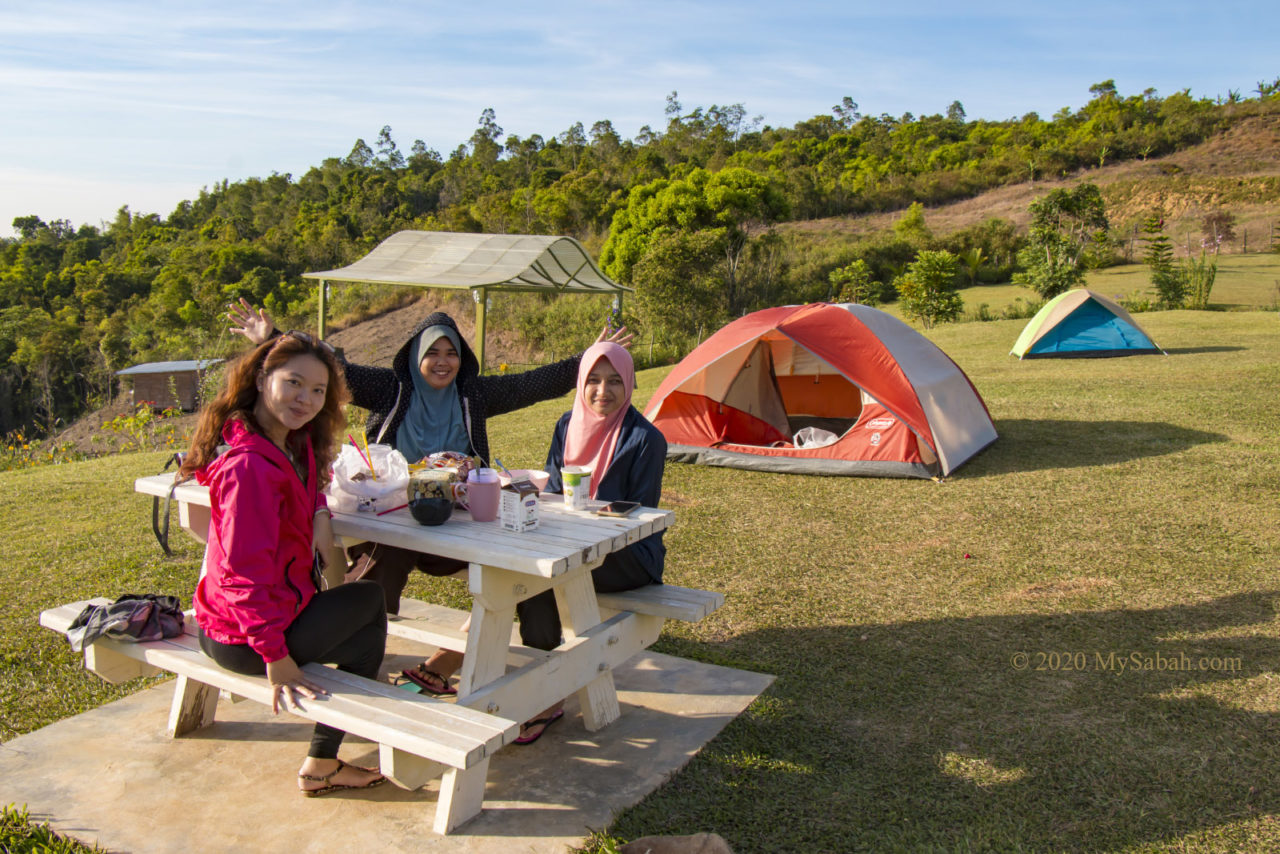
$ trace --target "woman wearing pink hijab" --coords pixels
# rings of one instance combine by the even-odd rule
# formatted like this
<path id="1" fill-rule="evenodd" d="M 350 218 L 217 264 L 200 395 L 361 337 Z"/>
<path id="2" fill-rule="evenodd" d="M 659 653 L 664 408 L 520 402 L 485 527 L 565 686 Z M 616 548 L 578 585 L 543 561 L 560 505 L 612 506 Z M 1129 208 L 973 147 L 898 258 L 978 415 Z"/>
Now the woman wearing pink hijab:
<path id="1" fill-rule="evenodd" d="M 558 420 L 544 469 L 551 474 L 546 492 L 563 492 L 560 470 L 565 464 L 591 467 L 591 498 L 609 501 L 638 501 L 642 506 L 657 507 L 660 497 L 667 443 L 661 432 L 630 404 L 636 378 L 631 356 L 623 347 L 605 341 L 587 348 L 581 359 L 573 408 Z M 662 581 L 665 553 L 661 531 L 610 554 L 591 575 L 597 592 L 619 592 Z M 518 605 L 522 643 L 540 649 L 552 649 L 561 643 L 561 626 L 554 594 L 549 590 Z M 525 724 L 517 743 L 527 744 L 537 740 L 546 728 L 564 715 L 560 703 Z"/>

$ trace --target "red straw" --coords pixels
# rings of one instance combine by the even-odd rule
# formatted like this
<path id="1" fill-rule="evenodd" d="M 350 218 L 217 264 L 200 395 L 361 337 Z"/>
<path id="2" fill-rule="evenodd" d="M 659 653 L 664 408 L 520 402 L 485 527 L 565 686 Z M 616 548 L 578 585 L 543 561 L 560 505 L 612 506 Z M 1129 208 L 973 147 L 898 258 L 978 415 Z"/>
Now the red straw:
<path id="1" fill-rule="evenodd" d="M 410 506 L 406 503 L 393 508 L 388 509 L 377 513 L 375 515 L 379 516 L 396 511 L 396 510 L 403 509 Z"/>
<path id="2" fill-rule="evenodd" d="M 348 437 L 352 444 L 365 462 L 369 467 L 372 474 L 373 468 L 369 459 L 361 449 L 359 445 L 349 432 Z"/>

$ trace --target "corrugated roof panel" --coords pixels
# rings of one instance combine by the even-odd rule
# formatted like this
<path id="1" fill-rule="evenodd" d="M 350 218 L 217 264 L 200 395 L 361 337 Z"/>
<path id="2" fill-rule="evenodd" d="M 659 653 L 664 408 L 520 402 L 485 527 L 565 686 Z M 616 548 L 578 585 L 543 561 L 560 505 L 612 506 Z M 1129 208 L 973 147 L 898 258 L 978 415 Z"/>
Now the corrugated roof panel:
<path id="1" fill-rule="evenodd" d="M 129 375 L 163 373 L 171 373 L 203 370 L 212 365 L 222 362 L 222 359 L 208 359 L 206 360 L 186 360 L 145 363 L 133 366 L 116 372 L 116 375 Z"/>

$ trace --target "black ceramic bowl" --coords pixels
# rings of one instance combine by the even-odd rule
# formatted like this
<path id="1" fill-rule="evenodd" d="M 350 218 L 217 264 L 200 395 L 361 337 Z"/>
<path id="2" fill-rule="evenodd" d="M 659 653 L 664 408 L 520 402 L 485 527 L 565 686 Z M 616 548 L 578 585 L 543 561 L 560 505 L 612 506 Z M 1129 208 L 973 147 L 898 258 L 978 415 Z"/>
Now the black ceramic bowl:
<path id="1" fill-rule="evenodd" d="M 450 518 L 453 507 L 453 500 L 445 498 L 417 498 L 409 502 L 409 508 L 415 520 L 424 525 L 440 525 Z"/>

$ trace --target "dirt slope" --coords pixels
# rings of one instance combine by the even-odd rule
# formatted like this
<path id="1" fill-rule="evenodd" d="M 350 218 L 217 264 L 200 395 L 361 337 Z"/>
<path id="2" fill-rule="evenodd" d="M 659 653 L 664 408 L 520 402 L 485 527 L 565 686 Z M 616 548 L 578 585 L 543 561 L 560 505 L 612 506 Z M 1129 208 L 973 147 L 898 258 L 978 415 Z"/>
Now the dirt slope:
<path id="1" fill-rule="evenodd" d="M 1035 181 L 1000 187 L 973 198 L 926 209 L 926 223 L 935 234 L 943 235 L 994 216 L 1025 226 L 1029 220 L 1028 207 L 1031 202 L 1054 189 L 1092 180 L 1102 189 L 1112 223 L 1117 226 L 1145 217 L 1158 203 L 1164 205 L 1173 234 L 1189 230 L 1199 233 L 1199 221 L 1209 209 L 1220 206 L 1237 216 L 1237 231 L 1247 229 L 1253 234 L 1252 248 L 1261 246 L 1272 224 L 1280 220 L 1280 115 L 1252 117 L 1200 145 L 1162 157 L 1083 170 L 1064 179 Z M 784 224 L 780 230 L 812 235 L 855 235 L 889 227 L 902 215 L 898 212 L 860 216 L 836 217 Z"/>

